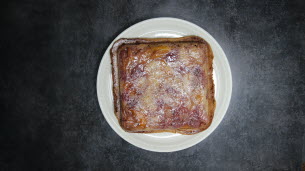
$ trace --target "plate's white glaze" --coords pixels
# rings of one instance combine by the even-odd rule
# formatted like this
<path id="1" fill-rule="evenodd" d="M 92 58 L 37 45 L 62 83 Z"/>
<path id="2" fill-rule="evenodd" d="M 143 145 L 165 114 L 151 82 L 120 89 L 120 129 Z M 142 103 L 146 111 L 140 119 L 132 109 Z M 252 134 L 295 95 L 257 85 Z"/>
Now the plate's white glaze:
<path id="1" fill-rule="evenodd" d="M 99 103 L 103 114 L 108 123 L 117 134 L 130 143 L 143 149 L 159 152 L 171 152 L 181 150 L 192 146 L 200 142 L 213 132 L 218 125 L 219 125 L 225 114 L 229 105 L 232 89 L 232 80 L 230 68 L 225 54 L 220 46 L 212 36 L 200 27 L 184 20 L 172 18 L 155 18 L 153 19 L 145 20 L 130 27 L 124 31 L 118 36 L 115 39 L 109 46 L 104 54 L 98 71 L 97 82 L 97 94 Z M 139 134 L 135 133 L 127 133 L 121 128 L 114 113 L 112 89 L 112 80 L 110 56 L 109 51 L 114 41 L 120 38 L 126 38 L 149 37 L 153 38 L 164 37 L 179 37 L 186 36 L 189 35 L 196 35 L 203 38 L 211 45 L 214 55 L 214 71 L 213 73 L 215 88 L 216 108 L 214 118 L 210 127 L 206 130 L 200 133 L 193 135 L 184 135 L 169 133 Z"/>

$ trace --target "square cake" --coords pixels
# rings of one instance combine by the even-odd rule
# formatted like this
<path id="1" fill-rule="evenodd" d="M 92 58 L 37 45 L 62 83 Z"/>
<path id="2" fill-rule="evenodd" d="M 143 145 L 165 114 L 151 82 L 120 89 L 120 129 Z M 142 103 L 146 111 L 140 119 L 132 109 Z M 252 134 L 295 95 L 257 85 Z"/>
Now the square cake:
<path id="1" fill-rule="evenodd" d="M 209 127 L 213 119 L 215 107 L 214 88 L 212 73 L 213 54 L 210 45 L 203 39 L 196 36 L 189 36 L 180 38 L 164 38 L 150 39 L 146 38 L 126 39 L 120 39 L 115 42 L 111 50 L 113 84 L 114 106 L 116 116 L 122 128 L 127 132 L 144 133 L 171 132 L 185 134 L 194 134 L 203 131 Z"/>

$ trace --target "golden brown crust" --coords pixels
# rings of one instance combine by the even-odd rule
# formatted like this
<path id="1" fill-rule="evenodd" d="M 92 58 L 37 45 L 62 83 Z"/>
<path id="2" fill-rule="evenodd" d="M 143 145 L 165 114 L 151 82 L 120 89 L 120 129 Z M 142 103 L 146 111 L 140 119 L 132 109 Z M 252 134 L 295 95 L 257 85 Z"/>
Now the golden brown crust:
<path id="1" fill-rule="evenodd" d="M 120 93 L 120 82 L 118 62 L 118 50 L 122 45 L 135 44 L 148 44 L 155 43 L 188 42 L 198 42 L 206 44 L 208 53 L 207 58 L 208 56 L 207 65 L 206 71 L 207 73 L 207 88 L 208 90 L 207 95 L 208 107 L 207 111 L 210 118 L 208 120 L 209 122 L 199 128 L 191 128 L 165 129 L 161 129 L 145 131 L 129 130 L 124 127 L 121 122 L 120 123 L 122 128 L 129 132 L 144 133 L 149 133 L 170 132 L 184 134 L 194 134 L 202 131 L 206 129 L 210 126 L 213 117 L 216 104 L 214 97 L 214 85 L 212 75 L 213 70 L 212 66 L 213 62 L 213 54 L 211 48 L 208 43 L 201 38 L 196 36 L 186 36 L 188 37 L 176 38 L 162 38 L 152 39 L 146 38 L 124 39 L 120 39 L 116 41 L 110 51 L 111 55 L 112 70 L 113 82 L 113 88 L 114 104 L 115 114 L 119 121 L 121 120 L 121 114 L 122 108 L 121 110 Z"/>

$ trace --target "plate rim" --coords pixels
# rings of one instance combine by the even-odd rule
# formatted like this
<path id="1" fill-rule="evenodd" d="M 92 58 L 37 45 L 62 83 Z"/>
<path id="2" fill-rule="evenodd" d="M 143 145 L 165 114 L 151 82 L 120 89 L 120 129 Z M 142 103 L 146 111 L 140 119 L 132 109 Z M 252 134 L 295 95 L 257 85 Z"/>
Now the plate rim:
<path id="1" fill-rule="evenodd" d="M 108 124 L 112 129 L 117 134 L 123 139 L 129 143 L 139 148 L 150 151 L 155 152 L 173 152 L 183 150 L 191 147 L 197 144 L 202 141 L 210 135 L 220 124 L 226 114 L 229 107 L 232 96 L 232 90 L 233 86 L 232 79 L 232 74 L 230 65 L 226 55 L 221 47 L 214 37 L 211 36 L 207 31 L 195 24 L 186 20 L 170 17 L 158 17 L 156 18 L 152 18 L 144 20 L 134 24 L 127 28 L 114 38 L 105 51 L 99 65 L 96 81 L 97 95 L 99 105 L 102 113 Z M 148 22 L 154 21 L 157 20 L 169 20 L 177 22 L 189 24 L 189 25 L 202 31 L 206 34 L 205 36 L 214 41 L 215 46 L 220 49 L 221 56 L 222 56 L 226 57 L 222 60 L 228 68 L 228 77 L 229 75 L 228 81 L 229 79 L 228 86 L 229 84 L 228 91 L 228 97 L 229 97 L 225 104 L 224 109 L 224 114 L 219 117 L 216 125 L 209 130 L 206 135 L 199 138 L 190 143 L 184 145 L 175 149 L 166 150 L 156 149 L 152 149 L 141 146 L 138 144 L 133 144 L 135 143 L 130 141 L 132 140 L 127 139 L 127 137 L 121 135 L 119 131 L 117 131 L 115 126 L 111 124 L 110 120 L 111 119 L 106 116 L 105 115 L 103 111 L 103 105 L 101 101 L 102 95 L 100 95 L 99 90 L 100 87 L 99 84 L 101 76 L 101 68 L 102 66 L 105 62 L 105 57 L 109 51 L 114 42 L 120 38 L 123 35 L 134 28 L 140 25 L 142 25 Z M 147 144 L 143 142 L 144 144 L 148 145 L 150 144 Z"/>

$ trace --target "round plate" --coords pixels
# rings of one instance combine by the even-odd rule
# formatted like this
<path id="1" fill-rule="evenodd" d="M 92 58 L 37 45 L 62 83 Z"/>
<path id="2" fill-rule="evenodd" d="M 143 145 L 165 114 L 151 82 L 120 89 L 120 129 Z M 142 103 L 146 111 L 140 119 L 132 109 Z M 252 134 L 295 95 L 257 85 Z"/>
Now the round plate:
<path id="1" fill-rule="evenodd" d="M 207 32 L 198 26 L 194 24 L 184 20 L 173 18 L 155 18 L 153 19 L 145 20 L 130 27 L 124 31 L 118 36 L 115 39 L 109 46 L 104 54 L 98 71 L 97 82 L 97 93 L 98 99 L 103 115 L 109 124 L 116 133 L 128 142 L 136 146 L 150 151 L 161 152 L 171 152 L 181 150 L 192 146 L 198 143 L 210 135 L 220 123 L 226 112 L 230 101 L 232 89 L 232 79 L 229 64 L 225 54 L 220 46 L 214 38 Z M 114 107 L 112 89 L 112 75 L 111 70 L 110 49 L 114 41 L 120 38 L 136 38 L 140 37 L 153 38 L 158 38 L 163 37 L 170 38 L 186 36 L 189 35 L 196 35 L 201 37 L 207 41 L 212 48 L 214 56 L 213 66 L 214 68 L 213 75 L 215 87 L 216 110 L 215 111 L 212 123 L 208 129 L 200 133 L 193 135 L 185 135 L 170 133 L 154 133 L 150 134 L 132 133 L 125 132 L 120 126 L 114 112 Z"/>

